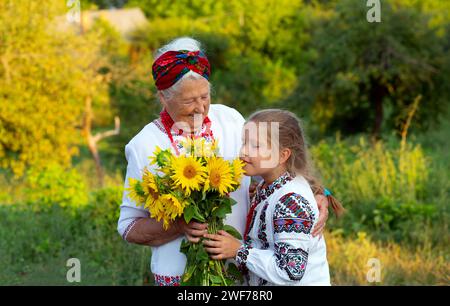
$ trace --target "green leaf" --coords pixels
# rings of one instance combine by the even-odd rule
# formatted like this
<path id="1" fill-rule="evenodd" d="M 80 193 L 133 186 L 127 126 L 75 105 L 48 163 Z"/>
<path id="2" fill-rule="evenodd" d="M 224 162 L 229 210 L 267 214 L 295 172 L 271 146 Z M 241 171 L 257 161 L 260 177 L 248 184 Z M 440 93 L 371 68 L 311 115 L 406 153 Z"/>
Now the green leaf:
<path id="1" fill-rule="evenodd" d="M 223 228 L 223 230 L 230 234 L 234 237 L 240 240 L 242 240 L 242 235 L 233 227 L 229 225 L 224 225 Z"/>
<path id="2" fill-rule="evenodd" d="M 192 265 L 188 267 L 187 267 L 186 271 L 183 276 L 183 280 L 181 281 L 186 282 L 188 282 L 191 278 L 195 271 L 197 267 L 194 263 L 193 265 Z"/>
<path id="3" fill-rule="evenodd" d="M 187 255 L 190 249 L 191 245 L 191 243 L 187 240 L 183 239 L 183 240 L 180 246 L 180 252 L 181 252 L 186 255 Z"/>
<path id="4" fill-rule="evenodd" d="M 227 268 L 227 274 L 238 280 L 242 283 L 244 281 L 241 273 L 235 264 L 231 263 L 230 263 Z"/>
<path id="5" fill-rule="evenodd" d="M 206 222 L 205 218 L 203 216 L 200 212 L 198 208 L 198 207 L 193 205 L 194 209 L 194 217 L 197 221 L 202 222 Z"/>
<path id="6" fill-rule="evenodd" d="M 190 205 L 186 207 L 184 211 L 184 219 L 186 223 L 189 223 L 191 221 L 195 214 L 195 207 L 194 205 Z"/>
<path id="7" fill-rule="evenodd" d="M 230 201 L 231 206 L 235 205 L 237 202 L 237 201 L 230 197 L 229 199 Z"/>
<path id="8" fill-rule="evenodd" d="M 216 284 L 222 284 L 222 278 L 218 276 L 210 274 L 209 277 L 209 278 L 214 286 L 215 283 Z"/>
<path id="9" fill-rule="evenodd" d="M 229 201 L 222 201 L 221 205 L 215 210 L 212 212 L 212 216 L 215 217 L 217 217 L 221 219 L 225 218 L 225 217 L 227 214 L 232 212 L 231 206 L 231 202 Z"/>
<path id="10" fill-rule="evenodd" d="M 209 256 L 204 247 L 202 243 L 199 243 L 199 248 L 197 252 L 196 259 L 197 262 L 207 261 L 209 260 Z"/>

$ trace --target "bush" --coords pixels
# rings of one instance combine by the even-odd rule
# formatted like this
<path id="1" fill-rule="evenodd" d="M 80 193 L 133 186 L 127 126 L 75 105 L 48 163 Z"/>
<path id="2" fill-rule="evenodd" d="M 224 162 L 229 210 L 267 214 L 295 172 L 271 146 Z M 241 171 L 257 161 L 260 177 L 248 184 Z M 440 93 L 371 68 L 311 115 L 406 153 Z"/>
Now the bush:
<path id="1" fill-rule="evenodd" d="M 369 145 L 363 137 L 356 144 L 351 141 L 342 141 L 338 138 L 335 143 L 322 141 L 311 149 L 316 166 L 323 175 L 325 184 L 331 188 L 339 199 L 341 199 L 348 212 L 342 221 L 346 233 L 363 230 L 380 234 L 380 238 L 383 238 L 383 233 L 387 233 L 384 238 L 402 239 L 406 229 L 430 219 L 436 214 L 437 206 L 432 195 L 427 193 L 430 175 L 429 169 L 431 161 L 426 157 L 420 146 L 408 145 L 404 148 L 396 146 L 391 146 L 378 142 L 374 145 Z"/>
<path id="2" fill-rule="evenodd" d="M 71 207 L 76 208 L 86 205 L 88 200 L 88 191 L 83 177 L 74 169 L 68 170 L 56 164 L 50 164 L 41 169 L 42 168 L 37 169 L 33 168 L 27 171 L 26 179 L 25 179 L 27 187 L 25 191 L 27 195 L 27 202 L 31 204 L 35 209 L 43 209 L 52 205 L 52 204 L 56 204 L 62 207 Z"/>

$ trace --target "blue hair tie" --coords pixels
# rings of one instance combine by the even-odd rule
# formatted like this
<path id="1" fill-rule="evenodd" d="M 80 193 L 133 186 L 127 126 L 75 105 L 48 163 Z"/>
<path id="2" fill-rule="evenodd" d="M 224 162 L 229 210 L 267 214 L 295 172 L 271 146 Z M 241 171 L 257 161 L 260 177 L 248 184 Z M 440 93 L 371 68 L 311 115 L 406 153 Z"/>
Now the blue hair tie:
<path id="1" fill-rule="evenodd" d="M 326 188 L 324 188 L 324 195 L 327 197 L 332 195 L 331 191 Z"/>

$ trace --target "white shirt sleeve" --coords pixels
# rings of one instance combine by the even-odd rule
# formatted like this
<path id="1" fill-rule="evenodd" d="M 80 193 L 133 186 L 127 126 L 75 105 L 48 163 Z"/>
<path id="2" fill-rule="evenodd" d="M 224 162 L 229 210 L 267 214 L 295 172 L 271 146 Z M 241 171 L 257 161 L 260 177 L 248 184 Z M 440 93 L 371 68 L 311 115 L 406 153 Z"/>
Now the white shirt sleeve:
<path id="1" fill-rule="evenodd" d="M 136 203 L 128 197 L 128 193 L 125 189 L 129 186 L 129 178 L 141 179 L 142 175 L 143 166 L 139 162 L 136 152 L 131 143 L 125 146 L 125 153 L 128 164 L 127 163 L 126 179 L 125 177 L 124 190 L 122 199 L 122 203 L 120 207 L 120 216 L 118 221 L 118 225 L 117 229 L 120 235 L 126 240 L 126 237 L 129 231 L 132 227 L 137 219 L 142 218 L 147 218 L 149 215 L 148 211 L 143 208 L 143 206 L 136 206 Z"/>
<path id="2" fill-rule="evenodd" d="M 291 193 L 282 197 L 277 203 L 272 217 L 274 232 L 274 247 L 267 249 L 257 249 L 245 244 L 239 249 L 236 259 L 240 267 L 245 270 L 245 268 L 271 283 L 278 285 L 288 285 L 301 280 L 305 272 L 308 259 L 308 254 L 312 240 L 311 231 L 314 219 L 314 215 L 306 199 L 295 193 Z"/>

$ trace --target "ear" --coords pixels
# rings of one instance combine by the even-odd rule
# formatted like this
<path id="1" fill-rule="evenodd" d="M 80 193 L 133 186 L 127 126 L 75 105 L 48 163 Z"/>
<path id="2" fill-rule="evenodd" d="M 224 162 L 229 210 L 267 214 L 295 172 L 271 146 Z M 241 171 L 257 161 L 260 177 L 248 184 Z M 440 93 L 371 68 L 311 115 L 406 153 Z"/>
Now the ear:
<path id="1" fill-rule="evenodd" d="M 284 164 L 288 160 L 291 155 L 292 154 L 291 149 L 287 148 L 285 148 L 280 151 L 280 164 Z"/>

